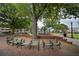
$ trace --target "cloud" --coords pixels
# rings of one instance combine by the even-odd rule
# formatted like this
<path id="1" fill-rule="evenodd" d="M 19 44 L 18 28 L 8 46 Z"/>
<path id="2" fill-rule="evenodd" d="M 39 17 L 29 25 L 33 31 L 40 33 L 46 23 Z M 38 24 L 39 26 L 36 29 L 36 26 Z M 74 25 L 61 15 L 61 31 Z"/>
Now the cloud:
<path id="1" fill-rule="evenodd" d="M 71 27 L 71 21 L 73 23 L 73 27 L 75 27 L 79 28 L 79 18 L 75 19 L 62 19 L 61 18 L 60 23 L 62 23 L 68 26 L 69 27 Z"/>

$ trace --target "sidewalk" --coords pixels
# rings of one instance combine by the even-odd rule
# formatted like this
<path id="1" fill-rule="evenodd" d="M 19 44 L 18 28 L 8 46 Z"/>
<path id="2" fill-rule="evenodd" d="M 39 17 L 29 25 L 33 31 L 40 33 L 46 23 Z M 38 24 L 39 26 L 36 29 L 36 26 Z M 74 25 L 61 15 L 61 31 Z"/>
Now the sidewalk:
<path id="1" fill-rule="evenodd" d="M 79 47 L 69 44 L 65 42 L 61 42 L 62 44 L 61 49 L 56 48 L 56 47 L 52 49 L 41 49 L 40 47 L 39 52 L 37 48 L 32 49 L 28 49 L 27 47 L 20 48 L 22 47 L 17 48 L 16 46 L 7 45 L 6 41 L 6 37 L 4 36 L 5 37 L 0 37 L 0 56 L 79 56 Z M 26 37 L 26 39 L 27 39 L 27 38 Z"/>
<path id="2" fill-rule="evenodd" d="M 71 38 L 66 37 L 66 38 L 68 42 L 72 42 L 72 44 L 79 46 L 79 40 Z M 53 35 L 59 36 L 64 38 L 63 35 L 56 34 L 54 33 Z"/>
<path id="3" fill-rule="evenodd" d="M 67 38 L 67 41 L 72 42 L 72 44 L 79 46 L 79 40 L 70 38 Z"/>

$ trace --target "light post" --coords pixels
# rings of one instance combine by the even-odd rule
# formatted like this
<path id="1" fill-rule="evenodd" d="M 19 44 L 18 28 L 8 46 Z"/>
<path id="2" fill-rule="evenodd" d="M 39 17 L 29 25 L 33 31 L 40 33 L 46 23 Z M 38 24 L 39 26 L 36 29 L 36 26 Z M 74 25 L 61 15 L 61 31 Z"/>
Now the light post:
<path id="1" fill-rule="evenodd" d="M 73 22 L 71 22 L 71 38 L 73 38 Z"/>
<path id="2" fill-rule="evenodd" d="M 78 34 L 79 32 L 79 20 L 78 22 Z"/>
<path id="3" fill-rule="evenodd" d="M 79 20 L 78 22 L 78 27 L 79 25 Z"/>

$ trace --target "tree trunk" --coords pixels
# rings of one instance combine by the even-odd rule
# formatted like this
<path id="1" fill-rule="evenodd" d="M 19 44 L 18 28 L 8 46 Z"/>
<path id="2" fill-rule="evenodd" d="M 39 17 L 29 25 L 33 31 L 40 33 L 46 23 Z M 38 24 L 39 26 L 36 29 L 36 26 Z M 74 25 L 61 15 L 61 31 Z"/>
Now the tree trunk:
<path id="1" fill-rule="evenodd" d="M 37 39 L 37 18 L 35 12 L 35 6 L 36 5 L 32 4 L 32 38 L 33 40 Z"/>
<path id="2" fill-rule="evenodd" d="M 37 19 L 33 18 L 32 21 L 32 39 L 35 39 L 33 40 L 37 39 Z"/>
<path id="3" fill-rule="evenodd" d="M 49 34 L 50 32 L 50 27 L 49 29 Z"/>
<path id="4" fill-rule="evenodd" d="M 44 26 L 44 34 L 46 34 L 46 30 Z"/>
<path id="5" fill-rule="evenodd" d="M 12 29 L 12 36 L 15 32 L 15 29 Z"/>
<path id="6" fill-rule="evenodd" d="M 13 27 L 11 31 L 11 36 L 9 37 L 13 38 L 15 35 L 14 36 L 15 30 Z"/>

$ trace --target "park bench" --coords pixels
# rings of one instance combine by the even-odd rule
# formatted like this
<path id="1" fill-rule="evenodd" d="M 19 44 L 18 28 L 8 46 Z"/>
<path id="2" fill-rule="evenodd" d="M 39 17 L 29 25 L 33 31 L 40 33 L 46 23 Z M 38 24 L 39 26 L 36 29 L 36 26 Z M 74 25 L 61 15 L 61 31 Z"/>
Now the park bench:
<path id="1" fill-rule="evenodd" d="M 53 43 L 52 43 L 48 40 L 43 40 L 43 48 L 51 48 L 53 45 Z"/>
<path id="2" fill-rule="evenodd" d="M 17 47 L 21 46 L 23 42 L 21 38 L 21 40 L 13 38 L 8 40 L 7 39 L 7 44 L 9 44 L 13 46 L 16 45 Z"/>
<path id="3" fill-rule="evenodd" d="M 21 46 L 28 47 L 30 48 L 28 49 L 34 48 L 32 49 L 37 48 L 39 49 L 39 41 L 37 40 L 25 40 L 25 42 L 21 44 L 23 45 Z"/>
<path id="4" fill-rule="evenodd" d="M 25 40 L 25 41 L 22 45 L 22 46 L 31 48 L 31 46 L 32 40 Z"/>
<path id="5" fill-rule="evenodd" d="M 61 48 L 61 42 L 59 42 L 58 40 L 52 41 L 51 39 L 51 42 L 53 42 L 53 47 L 56 47 Z"/>
<path id="6" fill-rule="evenodd" d="M 19 39 L 13 43 L 17 46 L 17 49 L 20 45 L 22 48 L 23 45 L 22 44 L 24 43 L 23 39 L 19 40 Z"/>
<path id="7" fill-rule="evenodd" d="M 58 41 L 52 40 L 42 40 L 43 44 L 43 48 L 52 48 L 56 47 L 61 48 L 61 43 L 57 40 Z"/>
<path id="8" fill-rule="evenodd" d="M 32 40 L 31 47 L 31 48 L 35 49 L 33 48 L 37 48 L 39 51 L 39 42 L 40 44 L 39 40 Z"/>
<path id="9" fill-rule="evenodd" d="M 7 39 L 7 44 L 11 44 L 11 46 L 13 42 L 16 41 L 15 39 L 11 38 L 12 39 Z"/>

